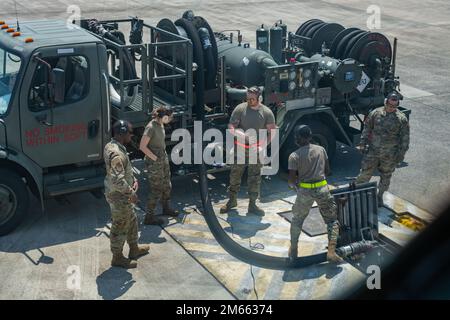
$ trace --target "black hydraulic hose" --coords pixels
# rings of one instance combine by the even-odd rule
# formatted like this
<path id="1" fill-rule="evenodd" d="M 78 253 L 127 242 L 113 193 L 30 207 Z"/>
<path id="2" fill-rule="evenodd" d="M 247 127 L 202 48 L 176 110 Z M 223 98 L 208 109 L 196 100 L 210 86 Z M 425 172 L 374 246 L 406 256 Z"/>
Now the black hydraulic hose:
<path id="1" fill-rule="evenodd" d="M 215 215 L 208 189 L 205 164 L 199 165 L 200 187 L 201 197 L 203 208 L 203 215 L 210 230 L 216 240 L 229 254 L 246 263 L 263 268 L 272 269 L 303 268 L 312 265 L 321 263 L 326 261 L 326 253 L 322 253 L 298 258 L 293 261 L 287 258 L 277 257 L 261 254 L 243 247 L 236 243 L 222 228 Z"/>
<path id="2" fill-rule="evenodd" d="M 326 261 L 326 253 L 322 253 L 298 258 L 292 261 L 287 258 L 275 257 L 258 253 L 241 246 L 232 239 L 228 235 L 222 228 L 215 214 L 209 193 L 206 167 L 202 158 L 202 162 L 198 167 L 199 181 L 201 198 L 203 209 L 203 215 L 210 230 L 216 240 L 229 254 L 242 261 L 249 264 L 264 268 L 271 269 L 301 268 L 309 266 L 314 264 L 318 264 Z M 204 120 L 205 120 L 204 102 L 205 88 L 205 78 L 203 72 L 197 72 L 196 85 L 197 120 L 204 122 L 201 130 L 205 130 Z M 204 66 L 204 59 L 200 58 L 197 60 L 198 66 L 198 70 L 203 70 Z M 202 48 L 194 44 L 194 50 L 198 50 L 198 56 L 202 58 Z"/>

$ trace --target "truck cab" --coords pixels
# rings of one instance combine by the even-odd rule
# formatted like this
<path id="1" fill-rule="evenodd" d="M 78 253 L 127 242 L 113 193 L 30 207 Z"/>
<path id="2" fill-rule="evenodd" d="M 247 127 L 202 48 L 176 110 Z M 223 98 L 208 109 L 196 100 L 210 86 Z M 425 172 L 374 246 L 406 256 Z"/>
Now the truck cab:
<path id="1" fill-rule="evenodd" d="M 15 226 L 28 207 L 29 199 L 26 184 L 39 199 L 84 189 L 85 185 L 101 188 L 103 184 L 103 168 L 102 151 L 109 138 L 108 74 L 106 68 L 106 48 L 103 42 L 80 27 L 60 21 L 35 21 L 16 24 L 2 23 L 0 33 L 0 177 L 0 234 L 5 233 Z"/>

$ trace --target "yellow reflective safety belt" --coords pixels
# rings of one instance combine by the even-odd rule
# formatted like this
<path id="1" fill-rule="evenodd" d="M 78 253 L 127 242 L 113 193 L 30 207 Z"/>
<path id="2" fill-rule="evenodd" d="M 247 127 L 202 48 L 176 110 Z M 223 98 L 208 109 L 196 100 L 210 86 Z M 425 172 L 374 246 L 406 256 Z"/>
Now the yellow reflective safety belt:
<path id="1" fill-rule="evenodd" d="M 322 181 L 314 183 L 308 183 L 302 182 L 297 185 L 302 188 L 309 189 L 318 188 L 327 185 L 327 181 L 326 180 L 322 180 Z"/>

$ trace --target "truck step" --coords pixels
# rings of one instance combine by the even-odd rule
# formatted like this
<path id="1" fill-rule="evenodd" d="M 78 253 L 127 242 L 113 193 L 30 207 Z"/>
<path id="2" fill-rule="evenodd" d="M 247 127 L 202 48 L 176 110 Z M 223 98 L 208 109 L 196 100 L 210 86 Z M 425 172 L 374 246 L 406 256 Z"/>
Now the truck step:
<path id="1" fill-rule="evenodd" d="M 86 191 L 94 189 L 103 188 L 104 184 L 104 176 L 97 176 L 99 177 L 87 178 L 82 178 L 76 179 L 53 185 L 46 186 L 46 194 L 51 197 L 53 197 L 76 192 Z"/>

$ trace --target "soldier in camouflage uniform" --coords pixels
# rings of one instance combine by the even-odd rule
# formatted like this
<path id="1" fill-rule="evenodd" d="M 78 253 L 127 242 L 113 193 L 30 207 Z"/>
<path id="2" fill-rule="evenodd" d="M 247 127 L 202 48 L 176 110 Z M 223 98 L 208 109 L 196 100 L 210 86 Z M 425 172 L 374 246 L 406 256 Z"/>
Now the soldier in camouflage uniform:
<path id="1" fill-rule="evenodd" d="M 245 147 L 244 154 L 245 159 L 236 159 L 234 164 L 231 165 L 229 193 L 229 199 L 227 203 L 219 209 L 221 213 L 226 213 L 232 208 L 237 206 L 237 197 L 240 187 L 242 175 L 247 167 L 248 169 L 248 180 L 247 180 L 249 199 L 249 203 L 248 212 L 260 215 L 264 215 L 264 211 L 256 205 L 256 201 L 259 196 L 261 180 L 261 174 L 262 164 L 258 159 L 257 163 L 252 164 L 249 160 L 249 152 L 260 152 L 262 143 L 259 139 L 258 135 L 254 136 L 245 132 L 250 129 L 255 129 L 257 134 L 261 128 L 269 130 L 276 129 L 274 114 L 268 107 L 260 103 L 260 90 L 256 87 L 248 88 L 247 95 L 247 102 L 240 104 L 234 109 L 230 119 L 229 128 L 230 132 L 237 138 L 236 144 L 236 149 Z M 240 145 L 239 140 L 245 141 L 244 145 Z M 236 162 L 236 160 L 243 160 L 244 163 Z M 271 139 L 269 136 L 269 143 Z"/>
<path id="2" fill-rule="evenodd" d="M 378 199 L 378 206 L 383 206 L 383 193 L 388 190 L 391 177 L 397 165 L 404 160 L 405 154 L 409 147 L 409 124 L 405 115 L 397 109 L 400 97 L 398 93 L 393 92 L 387 96 L 385 107 L 378 108 L 370 112 L 365 122 L 365 126 L 362 135 L 361 142 L 358 148 L 364 155 L 359 175 L 356 180 L 356 183 L 361 183 L 368 182 L 372 176 L 375 169 L 378 169 L 380 176 Z"/>
<path id="3" fill-rule="evenodd" d="M 136 215 L 134 209 L 134 205 L 138 200 L 136 193 L 138 188 L 138 183 L 133 173 L 131 163 L 126 150 L 125 145 L 131 141 L 132 131 L 131 124 L 122 120 L 118 120 L 113 126 L 113 137 L 109 143 L 104 147 L 104 156 L 106 167 L 105 190 L 105 197 L 111 208 L 112 222 L 110 233 L 110 240 L 111 250 L 113 254 L 111 265 L 126 268 L 134 268 L 138 265 L 134 260 L 143 255 L 149 252 L 149 245 L 138 245 L 138 224 Z M 123 247 L 126 240 L 130 249 L 128 259 L 123 256 Z"/>
<path id="4" fill-rule="evenodd" d="M 319 145 L 310 144 L 312 133 L 310 128 L 306 125 L 302 125 L 296 129 L 295 134 L 296 142 L 300 148 L 291 154 L 288 161 L 289 177 L 288 183 L 290 188 L 297 190 L 297 197 L 292 209 L 293 217 L 290 230 L 291 238 L 291 243 L 288 254 L 290 259 L 297 259 L 298 251 L 298 240 L 301 233 L 303 223 L 307 216 L 314 201 L 317 202 L 320 212 L 327 226 L 328 236 L 328 248 L 327 257 L 328 261 L 335 263 L 340 263 L 344 261 L 335 253 L 339 231 L 339 224 L 337 218 L 337 208 L 334 199 L 330 193 L 328 187 L 325 174 L 329 172 L 328 158 L 325 149 Z"/>
<path id="5" fill-rule="evenodd" d="M 168 124 L 172 119 L 172 111 L 164 107 L 159 107 L 153 111 L 153 118 L 146 127 L 140 143 L 140 149 L 145 155 L 145 163 L 148 174 L 149 188 L 149 196 L 147 204 L 147 213 L 143 224 L 150 225 L 159 225 L 165 221 L 155 215 L 155 212 L 158 201 L 161 199 L 163 211 L 163 215 L 168 215 L 173 217 L 177 217 L 179 212 L 170 207 L 171 182 L 170 167 L 168 156 L 166 152 L 165 135 L 164 125 Z"/>

